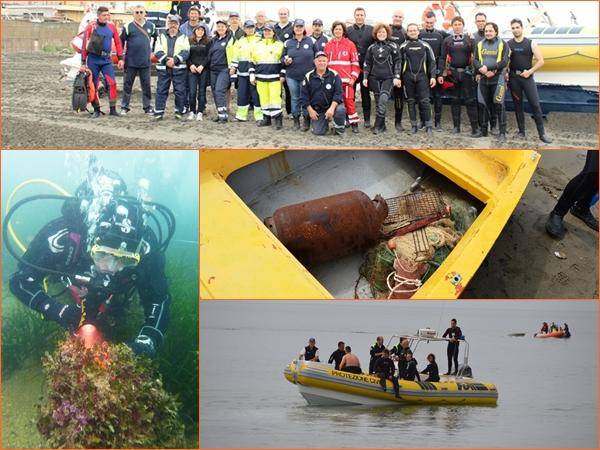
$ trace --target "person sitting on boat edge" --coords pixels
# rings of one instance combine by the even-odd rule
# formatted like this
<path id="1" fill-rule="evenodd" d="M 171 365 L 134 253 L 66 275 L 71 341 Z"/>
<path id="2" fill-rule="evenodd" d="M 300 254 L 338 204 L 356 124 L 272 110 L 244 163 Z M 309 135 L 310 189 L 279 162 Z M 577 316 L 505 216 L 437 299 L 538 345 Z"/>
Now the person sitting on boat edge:
<path id="1" fill-rule="evenodd" d="M 413 354 L 410 350 L 405 353 L 405 357 L 407 362 L 406 371 L 403 377 L 403 379 L 410 381 L 415 381 L 415 377 L 419 382 L 421 381 L 419 373 L 417 367 L 417 361 L 413 358 Z"/>
<path id="2" fill-rule="evenodd" d="M 553 322 L 552 323 L 550 326 L 550 331 L 551 333 L 559 330 L 557 325 Z"/>
<path id="3" fill-rule="evenodd" d="M 308 342 L 308 346 L 304 347 L 299 356 L 299 359 L 304 359 L 305 361 L 309 361 L 320 362 L 319 358 L 318 347 L 316 347 L 316 339 L 311 337 Z"/>
<path id="4" fill-rule="evenodd" d="M 376 338 L 376 342 L 370 349 L 370 353 L 369 374 L 375 373 L 375 366 L 378 360 L 383 356 L 383 352 L 385 349 L 383 336 L 379 336 Z"/>
<path id="5" fill-rule="evenodd" d="M 330 356 L 328 363 L 331 364 L 335 361 L 335 369 L 339 371 L 340 364 L 342 359 L 345 354 L 345 344 L 342 340 L 338 342 L 338 347 Z"/>
<path id="6" fill-rule="evenodd" d="M 563 330 L 565 334 L 564 335 L 565 338 L 570 338 L 571 336 L 570 330 L 569 329 L 568 324 L 564 323 L 564 325 Z"/>
<path id="7" fill-rule="evenodd" d="M 342 371 L 358 374 L 362 374 L 361 365 L 360 367 L 360 362 L 357 356 L 351 353 L 351 347 L 346 345 L 345 349 L 346 353 L 342 359 L 339 368 Z"/>
<path id="8" fill-rule="evenodd" d="M 540 331 L 540 334 L 547 334 L 549 331 L 549 327 L 547 322 L 543 322 L 542 327 Z"/>
<path id="9" fill-rule="evenodd" d="M 380 384 L 384 392 L 386 391 L 386 380 L 392 381 L 394 392 L 396 397 L 399 397 L 399 386 L 397 377 L 395 377 L 395 368 L 393 360 L 390 358 L 390 354 L 389 350 L 384 348 L 382 352 L 382 356 L 375 361 L 374 368 L 374 373 L 378 376 L 380 380 Z"/>
<path id="10" fill-rule="evenodd" d="M 437 365 L 434 354 L 430 353 L 427 357 L 429 363 L 424 370 L 419 373 L 424 374 L 428 374 L 428 377 L 426 381 L 433 382 L 440 382 L 438 365 Z"/>

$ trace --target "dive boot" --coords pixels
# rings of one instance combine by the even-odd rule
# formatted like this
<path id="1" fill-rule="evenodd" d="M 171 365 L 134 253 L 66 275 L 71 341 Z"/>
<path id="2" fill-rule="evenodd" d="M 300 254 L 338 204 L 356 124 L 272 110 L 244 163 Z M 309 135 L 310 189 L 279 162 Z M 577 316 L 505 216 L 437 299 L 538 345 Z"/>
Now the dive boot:
<path id="1" fill-rule="evenodd" d="M 116 107 L 117 106 L 110 106 L 110 109 L 109 116 L 113 116 L 120 117 L 120 114 L 117 112 Z"/>
<path id="2" fill-rule="evenodd" d="M 265 115 L 262 120 L 258 121 L 257 124 L 258 127 L 262 127 L 271 126 L 272 123 L 271 116 L 269 116 Z"/>
<path id="3" fill-rule="evenodd" d="M 588 227 L 596 231 L 598 231 L 599 226 L 598 221 L 591 212 L 589 208 L 581 208 L 577 205 L 574 205 L 570 210 L 571 214 L 583 221 Z"/>
<path id="4" fill-rule="evenodd" d="M 543 134 L 539 136 L 539 139 L 543 142 L 547 144 L 549 144 L 553 142 L 553 140 L 546 135 L 544 134 Z"/>
<path id="5" fill-rule="evenodd" d="M 282 130 L 283 126 L 283 116 L 281 113 L 274 118 L 275 120 L 275 129 L 278 130 Z"/>
<path id="6" fill-rule="evenodd" d="M 481 131 L 478 126 L 479 125 L 472 125 L 472 130 L 470 136 L 470 137 L 475 138 L 479 138 L 483 136 Z"/>
<path id="7" fill-rule="evenodd" d="M 548 234 L 554 238 L 559 239 L 563 239 L 565 232 L 565 228 L 563 222 L 563 217 L 559 215 L 552 211 L 549 216 L 546 222 L 545 227 Z"/>
<path id="8" fill-rule="evenodd" d="M 300 130 L 300 119 L 299 115 L 294 115 L 293 118 L 293 130 Z"/>
<path id="9" fill-rule="evenodd" d="M 377 116 L 375 120 L 374 126 L 372 129 L 372 133 L 377 135 L 383 133 L 385 130 L 385 117 L 381 117 Z"/>
<path id="10" fill-rule="evenodd" d="M 304 116 L 303 119 L 302 128 L 301 126 L 301 131 L 305 132 L 309 130 L 310 128 L 310 119 L 308 116 Z"/>

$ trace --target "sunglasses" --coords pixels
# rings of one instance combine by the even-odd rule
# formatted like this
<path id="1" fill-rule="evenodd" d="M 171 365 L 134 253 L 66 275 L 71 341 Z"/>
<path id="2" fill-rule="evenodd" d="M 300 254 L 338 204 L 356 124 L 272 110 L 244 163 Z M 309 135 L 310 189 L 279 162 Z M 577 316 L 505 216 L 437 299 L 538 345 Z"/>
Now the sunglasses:
<path id="1" fill-rule="evenodd" d="M 136 11 L 133 13 L 138 14 L 143 14 L 146 12 L 144 11 Z"/>

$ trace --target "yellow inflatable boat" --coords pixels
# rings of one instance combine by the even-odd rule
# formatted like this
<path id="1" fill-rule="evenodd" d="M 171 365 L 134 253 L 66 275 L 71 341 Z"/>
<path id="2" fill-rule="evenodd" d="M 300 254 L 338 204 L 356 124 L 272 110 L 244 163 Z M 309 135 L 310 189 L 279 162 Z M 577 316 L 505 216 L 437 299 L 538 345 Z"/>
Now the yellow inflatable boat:
<path id="1" fill-rule="evenodd" d="M 309 405 L 322 406 L 346 406 L 357 405 L 380 406 L 395 404 L 452 405 L 497 405 L 498 391 L 494 384 L 478 381 L 469 376 L 471 371 L 467 364 L 468 356 L 468 343 L 461 340 L 461 344 L 466 345 L 465 360 L 457 376 L 440 376 L 440 382 L 416 381 L 399 380 L 399 397 L 395 396 L 391 381 L 387 380 L 387 389 L 383 391 L 378 377 L 365 374 L 357 374 L 336 370 L 332 365 L 295 359 L 284 369 L 284 378 L 298 387 L 299 392 Z M 393 338 L 403 337 L 410 340 L 412 348 L 416 349 L 419 342 L 448 342 L 447 338 L 433 337 L 425 337 L 417 335 L 400 335 Z"/>
<path id="2" fill-rule="evenodd" d="M 453 299 L 458 298 L 492 247 L 521 198 L 541 157 L 537 152 L 529 150 L 480 150 L 337 151 L 227 150 L 202 150 L 200 158 L 200 294 L 203 299 L 310 299 L 354 298 L 354 288 L 362 258 L 360 254 L 316 267 L 308 267 L 301 264 L 262 222 L 281 206 L 346 191 L 359 189 L 372 196 L 379 194 L 397 195 L 409 188 L 424 168 L 471 195 L 482 206 L 475 220 L 446 259 L 426 282 L 413 295 L 412 299 Z"/>

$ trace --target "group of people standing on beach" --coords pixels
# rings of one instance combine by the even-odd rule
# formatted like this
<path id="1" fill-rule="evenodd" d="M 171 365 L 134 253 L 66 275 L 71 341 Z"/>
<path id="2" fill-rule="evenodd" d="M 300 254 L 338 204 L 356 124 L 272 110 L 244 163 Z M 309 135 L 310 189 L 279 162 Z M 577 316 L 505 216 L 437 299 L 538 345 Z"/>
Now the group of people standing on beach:
<path id="1" fill-rule="evenodd" d="M 404 27 L 404 11 L 394 11 L 391 25 L 380 23 L 373 26 L 366 24 L 366 10 L 360 7 L 355 9 L 353 25 L 335 20 L 331 26 L 331 39 L 324 35 L 322 19 L 313 19 L 310 36 L 304 19 L 290 20 L 288 8 L 279 8 L 279 22 L 269 22 L 264 11 L 258 11 L 253 19 L 242 21 L 238 13 L 230 12 L 228 20 L 218 18 L 210 27 L 201 8 L 193 5 L 186 9 L 186 22 L 176 13 L 166 17 L 166 30 L 158 34 L 156 26 L 145 18 L 145 7 L 135 6 L 133 21 L 118 34 L 106 7 L 99 7 L 97 20 L 90 23 L 84 35 L 82 71 L 90 69 L 97 86 L 102 72 L 109 86 L 110 116 L 129 114 L 132 88 L 135 78 L 139 76 L 143 92 L 143 109 L 155 120 L 163 120 L 171 84 L 175 95 L 175 118 L 202 121 L 206 115 L 207 89 L 210 85 L 216 110 L 213 121 L 221 123 L 248 121 L 250 109 L 258 127 L 272 126 L 278 130 L 283 129 L 283 107 L 293 120 L 293 129 L 323 135 L 330 130 L 341 136 L 347 128 L 358 134 L 361 121 L 376 134 L 386 131 L 387 103 L 394 100 L 394 127 L 399 132 L 405 131 L 402 122 L 405 103 L 408 110 L 411 134 L 422 128 L 429 134 L 442 129 L 442 97 L 447 93 L 451 99 L 452 133 L 461 133 L 461 104 L 465 105 L 473 138 L 497 134 L 500 140 L 506 140 L 507 126 L 504 98 L 508 85 L 514 102 L 519 135 L 525 137 L 523 98 L 528 97 L 540 140 L 551 143 L 545 131 L 539 99 L 533 75 L 544 64 L 541 52 L 535 43 L 523 36 L 523 23 L 517 18 L 510 23 L 514 38 L 506 42 L 498 36 L 498 25 L 489 21 L 483 12 L 475 16 L 476 33 L 466 33 L 464 19 L 458 15 L 452 19 L 450 33 L 435 28 L 436 18 L 433 11 L 425 15 L 421 27 L 414 22 Z M 126 72 L 120 113 L 116 109 L 116 85 L 110 50 L 114 41 L 119 67 Z M 158 75 L 155 106 L 151 105 L 150 71 L 153 52 Z M 232 114 L 232 86 L 237 87 L 237 106 Z M 95 99 L 93 117 L 101 117 L 100 102 Z M 362 118 L 358 115 L 355 98 L 360 91 Z M 371 124 L 372 96 L 375 104 L 375 121 Z"/>

